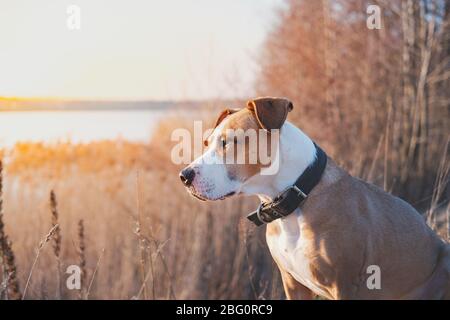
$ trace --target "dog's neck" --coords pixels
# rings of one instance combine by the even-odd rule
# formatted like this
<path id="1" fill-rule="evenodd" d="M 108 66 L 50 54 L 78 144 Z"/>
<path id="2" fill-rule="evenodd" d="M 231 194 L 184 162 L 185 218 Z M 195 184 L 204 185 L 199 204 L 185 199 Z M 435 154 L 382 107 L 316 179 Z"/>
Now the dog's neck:
<path id="1" fill-rule="evenodd" d="M 248 180 L 242 187 L 241 192 L 250 195 L 256 195 L 264 202 L 270 201 L 286 188 L 294 184 L 297 179 L 304 171 L 315 160 L 316 154 L 316 149 L 312 140 L 298 128 L 287 121 L 280 130 L 280 135 L 278 152 L 279 162 L 279 169 L 277 173 L 273 175 L 266 175 L 258 174 Z"/>

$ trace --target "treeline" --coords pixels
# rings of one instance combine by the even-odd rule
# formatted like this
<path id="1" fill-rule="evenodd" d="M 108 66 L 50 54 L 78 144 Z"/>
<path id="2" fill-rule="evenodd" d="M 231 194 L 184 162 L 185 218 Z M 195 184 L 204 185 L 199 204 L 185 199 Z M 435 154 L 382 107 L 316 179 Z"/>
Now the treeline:
<path id="1" fill-rule="evenodd" d="M 450 0 L 444 0 L 320 0 L 316 1 L 298 0 L 288 0 L 278 14 L 277 23 L 267 38 L 261 54 L 261 67 L 257 85 L 259 94 L 285 96 L 293 100 L 295 108 L 290 118 L 327 149 L 332 156 L 355 174 L 375 182 L 386 189 L 406 198 L 419 207 L 429 206 L 432 199 L 444 205 L 448 194 L 448 151 L 450 108 Z M 381 29 L 369 29 L 366 23 L 368 18 L 367 7 L 375 4 L 380 8 Z M 439 195 L 432 196 L 437 187 L 435 181 L 440 177 Z"/>

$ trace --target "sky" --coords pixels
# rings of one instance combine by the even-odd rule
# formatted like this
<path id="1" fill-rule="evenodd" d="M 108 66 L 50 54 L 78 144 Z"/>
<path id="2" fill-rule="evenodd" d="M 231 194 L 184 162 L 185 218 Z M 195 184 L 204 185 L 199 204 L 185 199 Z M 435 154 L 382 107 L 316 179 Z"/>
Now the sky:
<path id="1" fill-rule="evenodd" d="M 0 96 L 74 98 L 81 99 L 182 100 L 188 99 L 235 98 L 251 96 L 258 67 L 257 59 L 265 36 L 275 21 L 276 8 L 283 4 L 282 0 L 41 0 L 0 0 Z M 80 10 L 80 30 L 71 30 L 66 23 L 74 15 L 67 12 L 69 5 L 76 5 Z"/>

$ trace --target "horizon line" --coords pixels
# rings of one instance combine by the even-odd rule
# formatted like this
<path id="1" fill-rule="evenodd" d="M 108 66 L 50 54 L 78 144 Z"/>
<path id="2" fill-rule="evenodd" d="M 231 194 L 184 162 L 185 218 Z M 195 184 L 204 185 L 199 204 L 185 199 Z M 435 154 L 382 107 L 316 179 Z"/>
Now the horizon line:
<path id="1" fill-rule="evenodd" d="M 171 99 L 147 98 L 117 98 L 95 97 L 78 97 L 38 96 L 14 96 L 0 95 L 0 101 L 15 101 L 19 102 L 21 101 L 26 102 L 30 101 L 55 102 L 134 102 L 138 103 L 143 102 L 175 103 L 197 103 L 215 101 L 233 101 L 245 100 L 249 98 L 237 97 L 216 97 L 195 99 L 191 98 L 182 99 L 176 98 Z"/>

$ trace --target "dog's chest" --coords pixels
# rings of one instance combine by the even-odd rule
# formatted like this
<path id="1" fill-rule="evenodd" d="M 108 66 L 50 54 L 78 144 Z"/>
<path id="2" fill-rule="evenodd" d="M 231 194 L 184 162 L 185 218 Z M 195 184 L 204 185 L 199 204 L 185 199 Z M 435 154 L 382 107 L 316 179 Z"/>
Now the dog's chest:
<path id="1" fill-rule="evenodd" d="M 327 296 L 326 292 L 322 289 L 315 279 L 311 271 L 311 243 L 302 235 L 301 228 L 302 220 L 301 216 L 292 214 L 291 216 L 287 217 L 283 223 L 277 220 L 278 226 L 275 226 L 276 232 L 267 232 L 266 237 L 269 249 L 273 257 L 281 267 L 295 278 L 299 282 L 318 295 Z M 286 221 L 288 219 L 291 221 Z"/>

